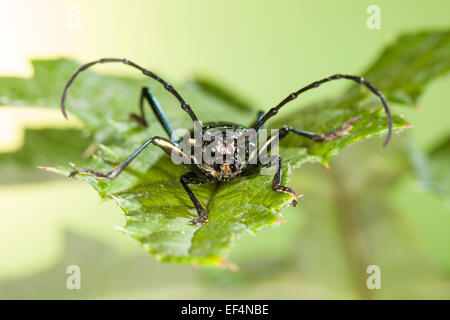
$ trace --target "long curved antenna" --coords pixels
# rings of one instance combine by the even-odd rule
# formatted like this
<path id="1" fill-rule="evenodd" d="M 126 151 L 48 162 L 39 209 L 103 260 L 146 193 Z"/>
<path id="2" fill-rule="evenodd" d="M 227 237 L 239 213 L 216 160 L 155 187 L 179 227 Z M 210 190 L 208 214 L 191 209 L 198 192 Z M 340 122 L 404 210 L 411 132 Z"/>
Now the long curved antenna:
<path id="1" fill-rule="evenodd" d="M 279 109 L 289 102 L 297 98 L 301 94 L 311 89 L 319 87 L 322 84 L 333 80 L 344 79 L 348 79 L 364 85 L 377 96 L 381 101 L 387 116 L 389 130 L 386 138 L 383 144 L 383 148 L 386 147 L 389 142 L 392 135 L 392 118 L 391 113 L 385 98 L 380 91 L 371 84 L 360 77 L 351 75 L 336 74 L 318 81 L 316 81 L 308 85 L 297 91 L 292 93 L 283 100 L 276 106 L 271 109 L 257 122 L 253 128 L 258 131 L 265 122 L 278 113 Z"/>
<path id="2" fill-rule="evenodd" d="M 127 59 L 109 58 L 104 58 L 86 64 L 81 66 L 71 77 L 65 86 L 61 99 L 61 109 L 64 116 L 67 120 L 67 115 L 65 105 L 65 101 L 68 89 L 74 80 L 78 75 L 81 72 L 96 64 L 101 63 L 119 62 L 130 66 L 141 71 L 145 75 L 150 77 L 162 84 L 166 90 L 176 97 L 181 104 L 182 109 L 187 112 L 193 121 L 198 121 L 197 117 L 193 111 L 190 106 L 173 87 L 173 86 L 168 83 L 157 75 L 150 71 L 132 62 Z"/>

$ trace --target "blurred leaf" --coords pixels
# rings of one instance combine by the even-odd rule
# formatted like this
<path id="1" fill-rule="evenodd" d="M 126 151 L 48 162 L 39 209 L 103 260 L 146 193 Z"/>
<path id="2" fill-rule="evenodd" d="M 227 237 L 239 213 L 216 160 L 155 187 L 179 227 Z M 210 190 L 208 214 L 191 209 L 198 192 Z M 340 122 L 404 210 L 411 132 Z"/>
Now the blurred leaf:
<path id="1" fill-rule="evenodd" d="M 18 151 L 10 153 L 0 153 L 0 166 L 13 165 L 25 168 L 36 167 L 40 165 L 57 165 L 63 162 L 75 161 L 80 162 L 84 151 L 85 151 L 91 140 L 82 133 L 82 131 L 74 129 L 65 130 L 59 129 L 41 129 L 37 130 L 26 130 L 24 140 L 24 144 Z"/>
<path id="2" fill-rule="evenodd" d="M 195 81 L 204 91 L 209 93 L 213 95 L 217 98 L 222 100 L 229 104 L 233 105 L 244 110 L 252 110 L 252 104 L 248 100 L 237 95 L 235 91 L 231 95 L 229 87 L 228 89 L 224 87 L 218 82 L 207 76 L 196 76 Z"/>
<path id="3" fill-rule="evenodd" d="M 416 144 L 410 139 L 405 139 L 405 143 L 408 157 L 414 172 L 420 184 L 425 190 L 436 193 L 436 194 L 447 197 L 450 195 L 450 171 L 448 167 L 448 162 L 450 158 L 450 137 L 448 136 L 443 141 L 431 150 L 428 154 L 420 150 Z"/>
<path id="4" fill-rule="evenodd" d="M 450 196 L 450 171 L 449 167 L 450 151 L 450 136 L 448 136 L 443 142 L 432 150 L 429 155 L 429 163 L 431 168 L 431 172 L 433 184 L 433 189 L 440 194 L 447 196 Z"/>
<path id="5" fill-rule="evenodd" d="M 363 76 L 368 80 L 377 85 L 380 90 L 384 93 L 389 100 L 410 105 L 414 105 L 428 83 L 437 77 L 447 74 L 450 70 L 450 30 L 439 32 L 421 32 L 406 34 L 402 36 L 394 43 L 385 49 L 378 59 Z"/>
<path id="6" fill-rule="evenodd" d="M 44 175 L 42 170 L 38 170 L 38 166 L 55 166 L 64 162 L 74 161 L 80 163 L 87 160 L 84 154 L 87 148 L 91 142 L 91 138 L 87 137 L 81 130 L 71 129 L 66 130 L 60 129 L 41 129 L 37 130 L 25 130 L 24 144 L 17 152 L 0 153 L 0 183 L 8 183 L 27 182 L 45 179 L 49 175 Z"/>

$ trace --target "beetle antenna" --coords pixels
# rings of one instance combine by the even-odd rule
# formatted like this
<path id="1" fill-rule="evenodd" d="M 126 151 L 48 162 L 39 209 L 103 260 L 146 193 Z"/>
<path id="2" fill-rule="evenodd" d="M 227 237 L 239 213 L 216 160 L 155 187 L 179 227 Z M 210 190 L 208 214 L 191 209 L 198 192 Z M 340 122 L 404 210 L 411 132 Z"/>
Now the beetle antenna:
<path id="1" fill-rule="evenodd" d="M 197 117 L 190 106 L 181 96 L 174 88 L 174 87 L 154 73 L 142 67 L 127 59 L 109 58 L 103 58 L 83 65 L 74 73 L 66 84 L 62 94 L 61 101 L 61 109 L 64 116 L 67 120 L 67 114 L 65 104 L 66 95 L 69 88 L 79 73 L 91 67 L 96 64 L 102 63 L 119 62 L 130 66 L 141 71 L 145 75 L 150 77 L 162 84 L 166 90 L 170 92 L 180 103 L 183 110 L 187 112 L 193 121 L 199 121 Z"/>
<path id="2" fill-rule="evenodd" d="M 319 87 L 322 84 L 334 80 L 342 79 L 346 79 L 351 80 L 364 85 L 379 98 L 384 108 L 387 117 L 388 127 L 388 133 L 386 138 L 383 144 L 383 148 L 387 146 L 391 138 L 392 134 L 392 118 L 390 110 L 386 100 L 381 92 L 375 87 L 370 83 L 365 80 L 361 77 L 350 75 L 336 74 L 318 81 L 316 81 L 304 87 L 297 91 L 292 93 L 283 100 L 276 106 L 271 109 L 254 125 L 254 129 L 257 131 L 261 128 L 264 123 L 278 113 L 279 109 L 289 102 L 297 98 L 301 94 L 311 89 Z"/>

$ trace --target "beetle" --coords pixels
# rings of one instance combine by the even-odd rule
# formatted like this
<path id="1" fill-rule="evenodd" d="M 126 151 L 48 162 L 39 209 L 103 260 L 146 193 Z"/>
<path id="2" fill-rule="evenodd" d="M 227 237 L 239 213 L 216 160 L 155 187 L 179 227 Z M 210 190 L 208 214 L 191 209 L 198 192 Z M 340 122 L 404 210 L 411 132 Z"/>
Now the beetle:
<path id="1" fill-rule="evenodd" d="M 73 177 L 79 174 L 85 174 L 100 179 L 114 179 L 145 149 L 151 144 L 161 148 L 169 155 L 174 153 L 193 161 L 183 164 L 190 170 L 182 175 L 179 180 L 194 206 L 198 215 L 190 222 L 199 227 L 208 221 L 208 212 L 189 187 L 190 184 L 200 184 L 217 181 L 227 181 L 234 178 L 247 176 L 263 165 L 259 160 L 253 162 L 248 159 L 253 157 L 246 151 L 247 161 L 233 162 L 228 162 L 230 154 L 233 161 L 236 156 L 236 142 L 238 137 L 230 144 L 216 144 L 213 149 L 215 157 L 209 161 L 202 160 L 198 161 L 180 148 L 180 143 L 174 135 L 174 131 L 161 106 L 156 98 L 148 87 L 142 87 L 139 106 L 140 114 L 131 113 L 130 118 L 145 127 L 149 126 L 145 118 L 144 101 L 148 102 L 153 112 L 170 139 L 157 136 L 150 138 L 146 141 L 129 156 L 106 173 L 81 168 L 70 173 L 69 177 Z M 245 134 L 251 130 L 259 135 L 260 130 L 267 121 L 276 115 L 282 107 L 310 89 L 317 88 L 322 84 L 330 81 L 342 79 L 351 80 L 366 87 L 380 99 L 386 114 L 388 125 L 388 133 L 383 145 L 384 148 L 389 143 L 392 133 L 392 116 L 386 100 L 383 95 L 375 86 L 358 76 L 342 74 L 336 74 L 314 82 L 290 94 L 284 99 L 265 113 L 260 110 L 253 124 L 249 127 L 227 122 L 215 122 L 201 123 L 191 107 L 182 97 L 175 88 L 156 74 L 127 59 L 111 58 L 104 58 L 83 65 L 73 74 L 64 87 L 61 99 L 61 108 L 63 115 L 67 119 L 65 103 L 68 90 L 79 73 L 97 64 L 110 63 L 122 63 L 140 71 L 145 75 L 157 81 L 178 100 L 182 108 L 199 127 L 203 134 L 212 129 L 217 130 L 225 139 L 226 131 L 238 129 Z M 339 128 L 327 133 L 316 133 L 286 126 L 280 128 L 277 136 L 279 141 L 290 133 L 302 136 L 317 142 L 326 142 L 335 139 L 344 134 L 352 128 L 351 122 L 358 121 L 358 117 L 353 117 L 347 121 Z M 294 207 L 297 203 L 296 199 L 301 196 L 289 187 L 282 185 L 282 159 L 279 155 L 271 157 L 276 163 L 276 170 L 272 180 L 272 190 L 292 195 L 291 203 Z M 202 150 L 212 146 L 212 142 L 200 142 L 195 139 L 194 131 L 191 131 L 189 139 L 193 146 L 199 143 Z M 268 151 L 270 145 L 266 143 L 256 150 L 258 155 L 263 151 Z M 274 137 L 270 136 L 268 141 L 272 141 Z M 218 162 L 217 159 L 226 159 Z"/>

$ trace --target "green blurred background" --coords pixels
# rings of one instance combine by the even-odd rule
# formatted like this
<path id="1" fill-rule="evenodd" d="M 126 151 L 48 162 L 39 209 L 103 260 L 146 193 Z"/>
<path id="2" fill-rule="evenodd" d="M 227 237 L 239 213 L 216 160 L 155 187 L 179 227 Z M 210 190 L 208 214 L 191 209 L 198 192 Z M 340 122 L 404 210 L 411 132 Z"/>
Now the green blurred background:
<path id="1" fill-rule="evenodd" d="M 306 195 L 299 206 L 284 211 L 287 222 L 276 228 L 239 240 L 229 258 L 240 266 L 239 272 L 160 264 L 142 250 L 137 242 L 113 229 L 124 222 L 120 209 L 112 202 L 101 203 L 96 193 L 87 184 L 43 174 L 32 182 L 26 182 L 2 171 L 0 179 L 0 298 L 147 298 L 152 299 L 255 298 L 290 299 L 427 298 L 450 299 L 450 213 L 448 197 L 429 190 L 425 170 L 426 155 L 449 137 L 449 77 L 432 82 L 415 109 L 393 105 L 395 111 L 404 114 L 415 128 L 394 137 L 392 145 L 381 152 L 379 138 L 349 147 L 330 163 L 330 171 L 319 165 L 307 165 L 297 170 L 291 182 L 291 187 Z M 339 72 L 354 74 L 362 73 L 383 48 L 403 32 L 419 30 L 448 28 L 449 1 L 315 1 L 5 1 L 0 1 L 0 34 L 5 40 L 0 57 L 0 74 L 30 75 L 29 58 L 67 56 L 84 62 L 102 57 L 125 57 L 157 71 L 173 82 L 179 82 L 196 75 L 207 75 L 219 80 L 232 90 L 247 97 L 258 108 L 268 109 L 293 90 L 314 80 Z M 18 113 L 11 109 L 0 114 L 28 127 L 62 126 L 53 115 L 45 115 L 47 122 L 30 111 Z M 66 290 L 66 267 L 72 264 L 80 265 L 82 273 L 82 290 Z M 381 290 L 367 290 L 366 267 L 377 264 L 381 269 Z M 373 3 L 381 8 L 381 30 L 368 30 L 366 8 Z M 344 88 L 346 84 L 337 83 L 305 96 L 304 103 L 323 95 L 333 95 Z M 8 139 L 15 142 L 14 148 L 20 148 L 20 131 L 13 134 L 4 127 L 0 131 L 6 146 Z M 124 67 L 104 65 L 98 72 L 135 75 Z"/>

